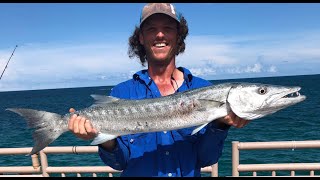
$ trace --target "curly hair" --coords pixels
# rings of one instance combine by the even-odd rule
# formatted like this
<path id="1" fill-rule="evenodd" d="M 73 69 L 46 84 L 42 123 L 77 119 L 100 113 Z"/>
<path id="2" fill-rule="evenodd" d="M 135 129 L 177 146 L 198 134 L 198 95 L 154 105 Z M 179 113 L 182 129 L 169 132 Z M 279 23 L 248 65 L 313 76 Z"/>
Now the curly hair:
<path id="1" fill-rule="evenodd" d="M 146 52 L 143 46 L 142 44 L 141 46 L 139 39 L 139 35 L 141 30 L 140 28 L 136 26 L 132 36 L 129 37 L 129 47 L 128 52 L 129 58 L 131 58 L 138 57 L 142 66 L 145 66 L 146 60 L 147 62 L 146 56 Z M 178 49 L 177 47 L 175 55 L 177 55 L 184 52 L 185 48 L 185 41 L 184 41 L 188 34 L 188 26 L 187 22 L 184 17 L 180 14 L 180 23 L 178 26 L 178 32 L 177 43 Z"/>

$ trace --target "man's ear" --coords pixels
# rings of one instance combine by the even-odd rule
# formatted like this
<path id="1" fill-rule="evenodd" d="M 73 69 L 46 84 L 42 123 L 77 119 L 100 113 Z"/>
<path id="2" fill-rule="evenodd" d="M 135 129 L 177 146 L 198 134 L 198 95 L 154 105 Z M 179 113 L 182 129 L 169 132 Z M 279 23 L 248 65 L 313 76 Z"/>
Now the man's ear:
<path id="1" fill-rule="evenodd" d="M 139 41 L 142 46 L 144 43 L 144 41 L 143 36 L 141 31 L 140 30 L 139 37 Z"/>

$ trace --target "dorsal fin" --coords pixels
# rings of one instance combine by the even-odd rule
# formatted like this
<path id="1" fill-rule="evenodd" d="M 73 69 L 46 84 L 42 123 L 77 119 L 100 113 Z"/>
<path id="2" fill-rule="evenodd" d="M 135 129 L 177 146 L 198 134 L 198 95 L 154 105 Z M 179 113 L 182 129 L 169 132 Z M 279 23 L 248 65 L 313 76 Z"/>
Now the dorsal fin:
<path id="1" fill-rule="evenodd" d="M 112 96 L 108 96 L 102 95 L 93 94 L 91 95 L 90 95 L 95 101 L 93 105 L 90 107 L 94 106 L 98 106 L 103 105 L 114 102 L 119 100 L 120 99 Z"/>

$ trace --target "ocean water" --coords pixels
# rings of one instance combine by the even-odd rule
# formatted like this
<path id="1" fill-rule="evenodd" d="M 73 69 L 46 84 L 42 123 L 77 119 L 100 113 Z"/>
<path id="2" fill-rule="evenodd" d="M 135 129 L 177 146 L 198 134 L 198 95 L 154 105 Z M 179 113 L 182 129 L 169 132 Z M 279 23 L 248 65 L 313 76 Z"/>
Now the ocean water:
<path id="1" fill-rule="evenodd" d="M 232 176 L 231 141 L 250 142 L 284 141 L 320 140 L 320 135 L 319 131 L 320 123 L 320 97 L 319 93 L 320 85 L 320 75 L 306 75 L 304 76 L 270 77 L 266 78 L 257 78 L 226 80 L 212 80 L 214 84 L 226 82 L 252 82 L 303 87 L 300 93 L 307 96 L 306 100 L 293 106 L 289 107 L 269 116 L 253 121 L 243 128 L 240 129 L 232 127 L 225 142 L 222 156 L 219 161 L 219 176 Z M 19 116 L 4 109 L 14 107 L 29 108 L 43 110 L 63 114 L 67 113 L 70 107 L 77 109 L 85 108 L 91 105 L 93 101 L 89 94 L 95 94 L 108 95 L 112 86 L 104 86 L 102 87 L 72 88 L 64 89 L 40 90 L 8 92 L 0 92 L 0 148 L 27 147 L 33 147 L 31 130 L 27 128 L 25 121 Z M 283 150 L 252 150 L 240 151 L 240 163 L 308 163 L 320 161 L 319 150 L 315 149 L 287 149 Z M 70 154 L 66 155 L 48 155 L 49 166 L 63 166 L 67 165 L 80 166 L 91 166 L 104 165 L 97 154 L 79 155 Z M 91 141 L 84 141 L 77 138 L 67 131 L 49 146 L 75 146 L 89 145 Z M 15 156 L 0 156 L 0 166 L 20 166 L 31 165 L 31 158 L 23 155 Z M 279 171 L 276 175 L 290 175 L 289 171 Z M 296 171 L 296 175 L 307 175 L 309 172 Z M 271 175 L 271 172 L 258 172 L 258 175 Z M 252 175 L 247 173 L 240 173 L 240 175 Z M 320 174 L 316 170 L 315 175 Z M 204 173 L 203 176 L 210 176 Z"/>

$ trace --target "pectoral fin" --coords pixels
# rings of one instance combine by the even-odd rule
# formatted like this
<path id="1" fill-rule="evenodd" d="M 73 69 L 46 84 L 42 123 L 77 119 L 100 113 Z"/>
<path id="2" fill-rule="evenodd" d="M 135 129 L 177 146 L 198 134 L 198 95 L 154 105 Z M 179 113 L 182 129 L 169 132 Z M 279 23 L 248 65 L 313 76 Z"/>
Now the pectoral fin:
<path id="1" fill-rule="evenodd" d="M 101 144 L 105 142 L 116 138 L 117 137 L 116 135 L 101 133 L 99 133 L 93 140 L 91 143 L 91 145 L 96 145 Z"/>
<path id="2" fill-rule="evenodd" d="M 226 103 L 218 101 L 207 99 L 197 99 L 200 101 L 201 105 L 206 106 L 215 107 L 219 107 L 223 105 L 224 104 Z"/>
<path id="3" fill-rule="evenodd" d="M 198 100 L 201 104 L 201 108 L 198 109 L 198 111 L 205 111 L 207 109 L 217 108 L 220 107 L 226 103 L 218 101 L 213 100 L 203 99 L 198 99 Z"/>

